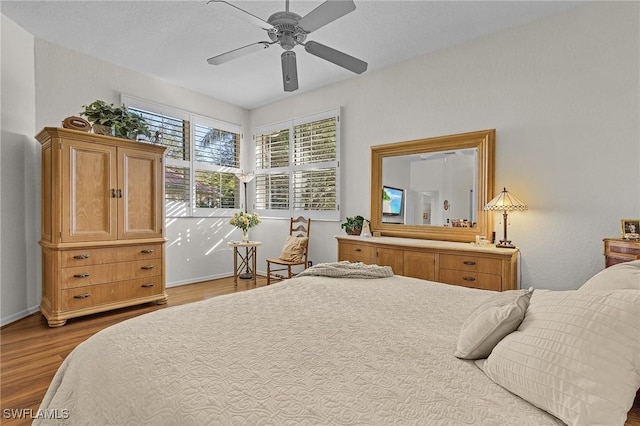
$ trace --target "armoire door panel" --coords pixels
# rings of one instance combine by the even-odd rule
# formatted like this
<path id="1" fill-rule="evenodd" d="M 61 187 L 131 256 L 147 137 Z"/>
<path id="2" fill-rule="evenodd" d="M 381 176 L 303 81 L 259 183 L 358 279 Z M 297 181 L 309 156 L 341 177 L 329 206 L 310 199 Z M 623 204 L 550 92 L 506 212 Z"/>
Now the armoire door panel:
<path id="1" fill-rule="evenodd" d="M 113 197 L 112 190 L 116 188 L 117 183 L 116 156 L 116 148 L 73 140 L 62 145 L 62 151 L 63 183 L 62 181 L 63 201 L 62 242 L 94 241 L 99 240 L 115 240 L 117 236 L 117 199 Z"/>
<path id="2" fill-rule="evenodd" d="M 118 239 L 162 237 L 162 216 L 163 200 L 161 195 L 163 190 L 161 157 L 157 154 L 121 148 L 118 152 L 118 171 L 121 190 L 118 194 L 118 200 L 120 204 L 118 224 Z"/>

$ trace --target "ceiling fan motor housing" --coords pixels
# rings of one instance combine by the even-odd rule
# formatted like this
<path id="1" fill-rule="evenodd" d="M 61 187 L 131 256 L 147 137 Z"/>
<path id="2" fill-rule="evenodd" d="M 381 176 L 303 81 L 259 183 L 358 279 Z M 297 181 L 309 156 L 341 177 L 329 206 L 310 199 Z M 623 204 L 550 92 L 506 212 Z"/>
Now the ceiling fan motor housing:
<path id="1" fill-rule="evenodd" d="M 307 34 L 303 29 L 298 26 L 298 22 L 301 18 L 298 14 L 286 11 L 278 12 L 271 15 L 267 22 L 273 26 L 274 28 L 268 31 L 268 35 L 273 42 L 278 42 L 284 50 L 290 50 L 298 44 L 302 43 L 305 41 Z"/>

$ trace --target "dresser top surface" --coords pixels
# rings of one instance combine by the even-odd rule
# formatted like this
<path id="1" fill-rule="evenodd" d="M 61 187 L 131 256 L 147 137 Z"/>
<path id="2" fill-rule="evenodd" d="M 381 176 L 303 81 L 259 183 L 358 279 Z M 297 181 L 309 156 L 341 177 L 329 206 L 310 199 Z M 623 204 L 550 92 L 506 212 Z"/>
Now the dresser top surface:
<path id="1" fill-rule="evenodd" d="M 491 244 L 487 246 L 479 246 L 474 243 L 468 243 L 433 240 L 428 240 L 408 238 L 392 237 L 365 237 L 346 235 L 338 235 L 336 239 L 353 242 L 388 245 L 405 247 L 424 248 L 446 250 L 456 250 L 473 251 L 481 253 L 487 253 L 507 255 L 512 255 L 518 252 L 518 248 L 513 249 L 507 248 L 498 248 Z"/>

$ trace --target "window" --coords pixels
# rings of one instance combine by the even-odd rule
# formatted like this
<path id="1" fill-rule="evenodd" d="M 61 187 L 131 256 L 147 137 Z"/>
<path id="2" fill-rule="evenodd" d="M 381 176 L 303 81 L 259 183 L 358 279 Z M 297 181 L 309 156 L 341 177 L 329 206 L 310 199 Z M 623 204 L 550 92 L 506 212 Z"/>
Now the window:
<path id="1" fill-rule="evenodd" d="M 262 127 L 256 130 L 256 190 L 255 209 L 262 215 L 268 217 L 294 217 L 302 215 L 316 219 L 339 220 L 339 142 L 340 138 L 339 125 L 339 108 L 328 112 Z"/>
<path id="2" fill-rule="evenodd" d="M 165 158 L 165 196 L 167 217 L 198 216 L 230 216 L 231 210 L 240 208 L 240 185 L 234 174 L 239 172 L 241 132 L 239 126 L 222 122 L 169 107 L 123 95 L 122 101 L 129 109 L 142 115 L 150 126 L 152 133 L 152 141 L 168 147 Z"/>

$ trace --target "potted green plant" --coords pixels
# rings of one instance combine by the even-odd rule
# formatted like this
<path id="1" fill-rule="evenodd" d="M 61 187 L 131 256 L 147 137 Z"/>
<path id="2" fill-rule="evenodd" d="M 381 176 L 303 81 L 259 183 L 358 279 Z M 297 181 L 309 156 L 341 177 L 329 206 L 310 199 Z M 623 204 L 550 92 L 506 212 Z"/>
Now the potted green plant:
<path id="1" fill-rule="evenodd" d="M 81 116 L 85 116 L 92 125 L 94 133 L 106 135 L 112 135 L 113 124 L 115 120 L 115 114 L 113 104 L 107 104 L 105 101 L 97 100 L 87 105 L 83 105 L 84 110 L 80 114 Z"/>
<path id="2" fill-rule="evenodd" d="M 136 140 L 140 135 L 150 136 L 151 132 L 144 118 L 137 114 L 128 110 L 124 105 L 115 108 L 113 104 L 108 104 L 104 101 L 100 100 L 96 100 L 90 104 L 83 106 L 84 110 L 79 114 L 86 117 L 92 124 L 95 133 Z"/>
<path id="3" fill-rule="evenodd" d="M 114 135 L 118 137 L 136 140 L 140 134 L 150 138 L 151 132 L 144 118 L 138 114 L 130 111 L 123 105 L 120 107 L 113 108 L 116 118 L 113 125 L 114 131 Z"/>
<path id="4" fill-rule="evenodd" d="M 341 228 L 345 229 L 346 233 L 350 235 L 359 235 L 361 232 L 365 218 L 359 215 L 352 217 L 347 217 L 345 221 L 341 224 Z"/>

